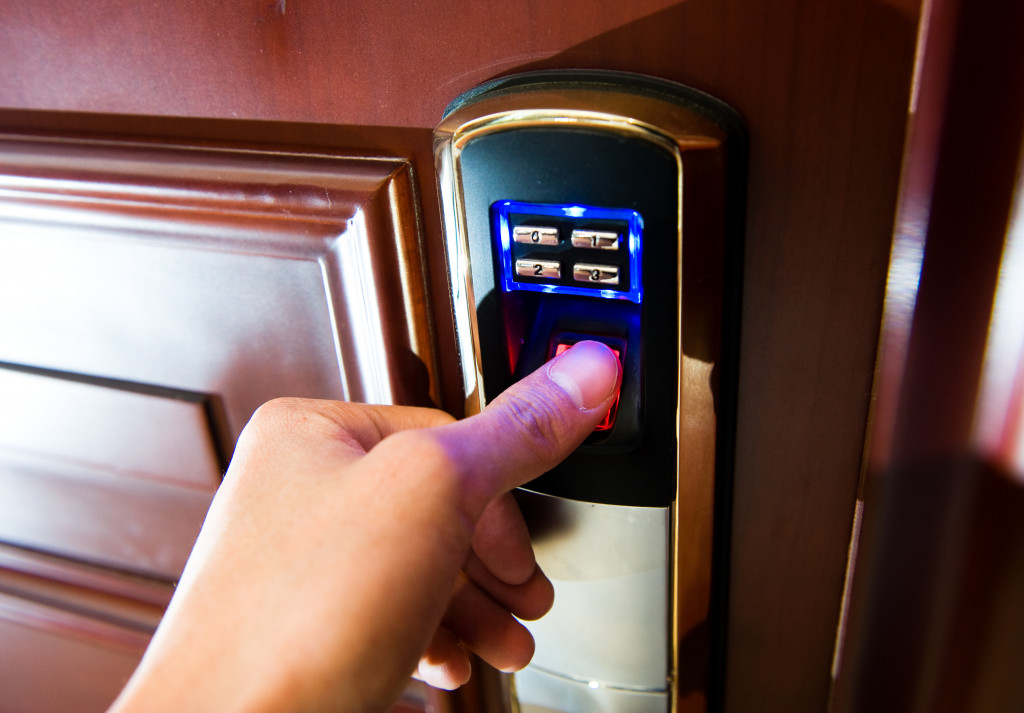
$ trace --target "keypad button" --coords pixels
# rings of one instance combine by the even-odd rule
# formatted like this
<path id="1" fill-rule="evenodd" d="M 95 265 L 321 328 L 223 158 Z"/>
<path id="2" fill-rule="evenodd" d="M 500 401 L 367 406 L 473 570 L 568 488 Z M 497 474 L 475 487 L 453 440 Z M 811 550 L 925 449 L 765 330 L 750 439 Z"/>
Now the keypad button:
<path id="1" fill-rule="evenodd" d="M 611 231 L 604 231 L 581 229 L 574 229 L 571 234 L 571 243 L 574 247 L 607 250 L 618 250 L 620 242 L 618 233 Z"/>
<path id="2" fill-rule="evenodd" d="M 521 277 L 533 277 L 549 279 L 559 279 L 561 276 L 561 270 L 560 263 L 556 261 L 545 260 L 517 259 L 515 263 L 516 274 Z"/>
<path id="3" fill-rule="evenodd" d="M 524 243 L 538 245 L 557 246 L 559 243 L 558 231 L 556 227 L 542 226 L 520 225 L 513 228 L 513 240 L 517 243 Z"/>
<path id="4" fill-rule="evenodd" d="M 579 282 L 583 282 L 591 284 L 612 285 L 619 285 L 619 267 L 611 265 L 607 265 L 584 263 L 576 263 L 573 267 L 573 279 Z"/>

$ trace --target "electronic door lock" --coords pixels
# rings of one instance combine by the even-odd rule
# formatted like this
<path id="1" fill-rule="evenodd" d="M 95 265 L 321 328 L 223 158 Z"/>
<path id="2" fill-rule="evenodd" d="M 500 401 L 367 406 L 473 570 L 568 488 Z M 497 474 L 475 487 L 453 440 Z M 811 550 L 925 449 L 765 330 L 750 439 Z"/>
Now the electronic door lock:
<path id="1" fill-rule="evenodd" d="M 713 571 L 723 560 L 712 552 L 712 510 L 724 522 L 731 447 L 745 147 L 742 125 L 733 111 L 716 100 L 675 84 L 637 75 L 595 71 L 553 71 L 511 76 L 485 84 L 454 101 L 434 135 L 454 311 L 469 414 L 576 341 L 596 338 L 615 351 L 623 367 L 620 394 L 608 416 L 569 459 L 525 487 L 517 496 L 530 522 L 538 560 L 556 586 L 556 604 L 550 615 L 530 625 L 538 645 L 532 665 L 515 679 L 522 710 L 670 711 L 680 699 L 679 669 L 707 668 L 710 647 L 681 661 L 676 636 L 709 624 Z M 685 539 L 689 556 L 681 565 L 676 546 Z"/>

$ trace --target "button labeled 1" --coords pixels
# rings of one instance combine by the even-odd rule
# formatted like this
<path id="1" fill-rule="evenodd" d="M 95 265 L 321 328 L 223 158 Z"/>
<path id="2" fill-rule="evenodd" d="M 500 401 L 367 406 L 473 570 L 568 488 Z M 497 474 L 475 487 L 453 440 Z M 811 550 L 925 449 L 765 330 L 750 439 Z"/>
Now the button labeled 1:
<path id="1" fill-rule="evenodd" d="M 607 250 L 618 250 L 619 246 L 619 234 L 615 232 L 594 230 L 574 229 L 571 235 L 571 243 L 574 247 Z"/>

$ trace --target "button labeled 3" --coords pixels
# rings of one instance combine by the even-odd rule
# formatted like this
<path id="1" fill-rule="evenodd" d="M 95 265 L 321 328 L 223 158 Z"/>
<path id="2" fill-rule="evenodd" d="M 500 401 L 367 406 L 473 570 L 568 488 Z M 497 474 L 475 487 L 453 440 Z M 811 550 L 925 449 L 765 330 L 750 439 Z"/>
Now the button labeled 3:
<path id="1" fill-rule="evenodd" d="M 617 285 L 619 282 L 619 269 L 617 266 L 583 263 L 576 263 L 573 267 L 573 277 L 575 281 L 611 285 Z"/>

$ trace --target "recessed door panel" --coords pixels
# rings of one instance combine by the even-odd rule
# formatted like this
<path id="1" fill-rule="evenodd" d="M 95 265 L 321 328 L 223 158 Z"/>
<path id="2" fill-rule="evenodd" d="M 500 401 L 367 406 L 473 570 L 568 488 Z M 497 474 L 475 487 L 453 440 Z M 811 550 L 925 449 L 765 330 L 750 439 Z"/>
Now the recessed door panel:
<path id="1" fill-rule="evenodd" d="M 0 537 L 4 542 L 173 580 L 181 570 L 236 439 L 252 412 L 267 399 L 288 395 L 374 402 L 426 403 L 436 391 L 429 314 L 425 312 L 417 220 L 407 163 L 399 160 L 233 149 L 7 137 L 0 145 L 4 169 L 0 178 L 0 317 L 0 422 L 9 424 L 0 440 Z"/>

